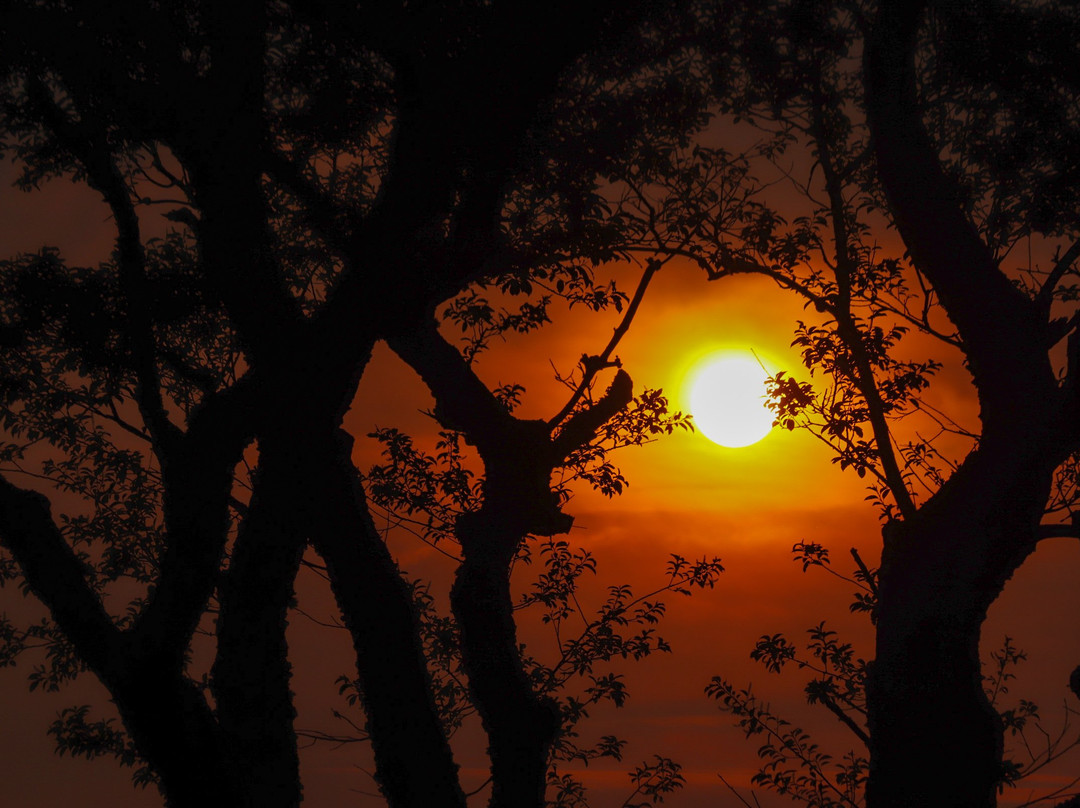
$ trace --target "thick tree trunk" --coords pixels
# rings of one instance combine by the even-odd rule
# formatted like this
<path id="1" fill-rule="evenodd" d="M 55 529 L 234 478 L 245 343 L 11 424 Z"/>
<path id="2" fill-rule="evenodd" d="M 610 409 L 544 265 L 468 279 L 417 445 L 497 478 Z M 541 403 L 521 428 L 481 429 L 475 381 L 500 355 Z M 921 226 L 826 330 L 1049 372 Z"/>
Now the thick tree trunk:
<path id="1" fill-rule="evenodd" d="M 868 683 L 871 768 L 866 800 L 871 808 L 926 806 L 985 808 L 995 804 L 997 786 L 1001 779 L 1002 725 L 983 690 L 979 651 L 980 632 L 988 609 L 1012 574 L 1035 547 L 1036 528 L 1048 494 L 1050 470 L 1037 463 L 1014 466 L 981 450 L 967 461 L 943 489 L 908 522 L 888 525 L 880 573 L 876 652 Z"/>
<path id="2" fill-rule="evenodd" d="M 0 477 L 0 539 L 21 567 L 31 591 L 48 607 L 53 618 L 88 666 L 109 691 L 140 756 L 149 763 L 159 777 L 161 789 L 170 808 L 200 808 L 207 805 L 246 805 L 244 792 L 222 752 L 217 725 L 203 695 L 182 673 L 183 647 L 162 646 L 163 637 L 147 636 L 144 631 L 120 632 L 85 579 L 84 568 L 55 526 L 47 499 L 39 493 L 19 489 Z"/>
<path id="3" fill-rule="evenodd" d="M 1002 729 L 982 690 L 979 657 L 980 630 L 988 609 L 1010 577 L 1035 546 L 1054 468 L 1075 448 L 1075 434 L 1046 352 L 1052 341 L 1040 309 L 1005 276 L 961 207 L 962 191 L 944 172 L 921 118 L 914 61 L 917 36 L 927 4 L 925 0 L 882 0 L 865 48 L 866 108 L 878 170 L 895 221 L 914 262 L 926 275 L 958 330 L 981 405 L 982 433 L 979 446 L 933 498 L 903 522 L 887 526 L 880 578 L 876 657 L 871 668 L 867 691 L 872 756 L 866 796 L 869 808 L 927 806 L 984 808 L 994 805 L 1001 772 Z"/>
<path id="4" fill-rule="evenodd" d="M 872 665 L 868 688 L 871 767 L 866 802 L 872 808 L 923 806 L 985 808 L 995 804 L 995 786 L 1000 778 L 1001 725 L 981 689 L 978 643 L 980 627 L 987 603 L 985 594 L 938 580 L 942 575 L 925 576 L 926 567 L 947 568 L 942 559 L 922 556 L 916 564 L 898 563 L 883 571 L 881 591 L 892 593 L 881 600 L 875 659 Z M 944 538 L 939 530 L 929 529 L 919 538 L 931 542 Z"/>
<path id="5" fill-rule="evenodd" d="M 150 764 L 159 779 L 159 786 L 168 808 L 201 808 L 220 805 L 254 808 L 261 804 L 251 799 L 251 793 L 221 739 L 217 723 L 198 685 L 174 670 L 134 669 L 121 681 L 114 678 L 103 680 L 113 696 L 122 718 L 140 756 Z"/>
<path id="6" fill-rule="evenodd" d="M 544 422 L 516 420 L 475 375 L 456 350 L 439 335 L 433 321 L 391 341 L 391 348 L 420 373 L 438 400 L 438 410 L 445 423 L 463 431 L 478 448 L 485 465 L 484 502 L 480 511 L 459 516 L 456 531 L 464 556 L 451 592 L 451 604 L 460 632 L 462 658 L 471 695 L 489 739 L 488 751 L 492 775 L 491 808 L 543 808 L 549 750 L 560 725 L 557 704 L 536 694 L 525 673 L 517 639 L 509 581 L 510 565 L 525 535 L 567 532 L 572 520 L 560 512 L 550 486 L 551 470 L 559 458 Z"/>
<path id="7" fill-rule="evenodd" d="M 295 808 L 301 800 L 299 765 L 290 680 L 291 672 L 285 636 L 288 609 L 294 594 L 293 585 L 306 542 L 303 511 L 295 505 L 299 486 L 296 473 L 305 444 L 295 432 L 266 438 L 259 444 L 259 466 L 252 499 L 220 586 L 220 611 L 217 622 L 217 653 L 211 681 L 217 707 L 217 715 L 228 760 L 243 781 L 249 805 L 261 808 Z"/>
<path id="8" fill-rule="evenodd" d="M 469 679 L 470 691 L 488 737 L 492 780 L 491 808 L 542 808 L 545 804 L 546 774 L 550 750 L 560 725 L 559 709 L 554 700 L 536 693 L 524 670 L 513 617 L 509 570 L 513 553 L 489 552 L 493 546 L 516 548 L 520 536 L 500 537 L 486 536 L 480 552 L 468 553 L 458 570 L 451 594 L 451 604 L 459 627 L 463 664 Z M 472 538 L 467 531 L 461 535 L 463 545 L 468 546 Z"/>
<path id="9" fill-rule="evenodd" d="M 460 515 L 455 530 L 465 556 L 451 592 L 451 603 L 460 633 L 462 658 L 473 700 L 488 735 L 492 777 L 491 808 L 544 808 L 548 756 L 562 722 L 556 702 L 536 692 L 525 673 L 517 638 L 509 580 L 511 564 L 522 541 L 529 535 L 553 535 L 568 532 L 573 519 L 561 511 L 550 482 L 552 471 L 571 452 L 589 442 L 597 429 L 632 400 L 632 381 L 621 369 L 602 398 L 566 421 L 553 441 L 549 423 L 514 418 L 480 381 L 458 351 L 441 337 L 433 321 L 389 341 L 390 347 L 419 372 L 438 400 L 437 411 L 444 424 L 464 432 L 480 453 L 485 467 L 483 505 L 479 511 Z"/>
<path id="10" fill-rule="evenodd" d="M 455 529 L 465 555 L 451 591 L 451 603 L 460 633 L 463 666 L 468 677 L 470 693 L 488 736 L 492 778 L 491 808 L 544 808 L 548 756 L 561 724 L 557 702 L 537 692 L 525 672 L 514 619 L 509 573 L 515 556 L 526 536 L 566 533 L 573 520 L 560 511 L 549 484 L 556 451 L 548 440 L 545 422 L 505 421 L 498 441 L 485 442 L 479 447 L 485 464 L 484 503 L 479 511 L 459 516 Z"/>
<path id="11" fill-rule="evenodd" d="M 419 627 L 408 587 L 370 518 L 359 476 L 350 459 L 352 441 L 347 434 L 340 432 L 309 447 L 320 464 L 312 470 L 309 490 L 317 495 L 311 517 L 315 549 L 326 562 L 332 588 L 354 644 L 358 674 L 376 762 L 375 778 L 392 808 L 464 808 L 465 801 L 450 747 L 432 699 L 431 680 L 419 639 Z"/>

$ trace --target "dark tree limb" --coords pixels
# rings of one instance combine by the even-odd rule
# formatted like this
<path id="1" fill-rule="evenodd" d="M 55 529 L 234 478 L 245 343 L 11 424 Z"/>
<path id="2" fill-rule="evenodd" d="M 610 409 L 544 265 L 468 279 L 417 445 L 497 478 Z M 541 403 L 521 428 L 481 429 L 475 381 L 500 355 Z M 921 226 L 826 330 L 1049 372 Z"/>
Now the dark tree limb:
<path id="1" fill-rule="evenodd" d="M 851 283 L 857 269 L 850 240 L 848 207 L 843 195 L 843 183 L 834 161 L 822 94 L 819 88 L 814 88 L 812 95 L 811 133 L 817 145 L 818 159 L 825 182 L 835 249 L 835 276 L 837 283 L 837 301 L 834 314 L 837 322 L 837 330 L 854 359 L 855 366 L 852 380 L 864 399 L 884 477 L 903 517 L 908 518 L 914 513 L 915 507 L 896 456 L 883 402 L 863 339 L 851 310 Z"/>
<path id="2" fill-rule="evenodd" d="M 89 667 L 105 679 L 115 675 L 114 667 L 123 649 L 122 636 L 97 595 L 89 585 L 85 568 L 60 533 L 51 516 L 51 505 L 44 495 L 34 491 L 18 488 L 0 475 L 0 538 L 22 570 L 32 593 L 47 606 L 55 622 L 69 639 Z"/>
<path id="3" fill-rule="evenodd" d="M 204 96 L 200 103 L 207 121 L 220 123 L 171 131 L 168 143 L 189 172 L 191 190 L 201 215 L 194 229 L 200 253 L 200 266 L 205 284 L 221 300 L 234 323 L 252 367 L 274 366 L 300 338 L 304 318 L 272 255 L 268 210 L 262 187 L 264 143 L 268 135 L 264 113 L 266 26 L 266 5 L 256 0 L 241 0 L 226 7 L 207 6 L 205 20 L 212 67 L 200 86 Z"/>
<path id="4" fill-rule="evenodd" d="M 489 739 L 488 752 L 491 764 L 492 786 L 489 808 L 543 808 L 549 751 L 561 724 L 558 705 L 552 698 L 536 694 L 523 669 L 512 610 L 508 564 L 491 557 L 467 557 L 458 570 L 451 592 L 451 603 L 459 626 L 463 663 L 469 679 L 469 688 Z M 497 535 L 477 520 L 474 528 L 465 524 L 459 526 L 462 542 L 473 545 L 482 542 L 516 545 L 520 538 L 513 534 Z"/>
<path id="5" fill-rule="evenodd" d="M 571 397 L 559 412 L 548 421 L 549 427 L 556 428 L 573 411 L 593 382 L 598 371 L 609 364 L 615 348 L 627 332 L 643 300 L 651 280 L 668 259 L 661 260 L 651 256 L 646 261 L 646 267 L 623 316 L 606 346 L 596 357 L 597 361 L 590 367 L 586 367 L 581 381 Z"/>
<path id="6" fill-rule="evenodd" d="M 985 436 L 992 440 L 998 425 L 1021 422 L 1042 426 L 1048 391 L 1052 402 L 1057 396 L 1053 374 L 1045 348 L 1046 323 L 1040 321 L 1038 307 L 1009 281 L 996 265 L 992 253 L 961 209 L 959 189 L 944 173 L 922 121 L 916 94 L 914 57 L 915 37 L 926 7 L 926 0 L 892 0 L 883 3 L 866 50 L 865 65 L 868 120 L 879 173 L 896 223 L 913 260 L 932 283 L 952 321 L 957 326 L 980 399 Z"/>
<path id="7" fill-rule="evenodd" d="M 79 123 L 72 122 L 53 100 L 50 92 L 41 79 L 35 75 L 28 81 L 28 94 L 57 139 L 68 150 L 85 170 L 89 184 L 101 194 L 112 212 L 117 229 L 117 250 L 120 284 L 125 304 L 127 340 L 137 381 L 135 395 L 139 410 L 163 463 L 168 464 L 169 453 L 182 433 L 169 419 L 164 406 L 159 375 L 155 363 L 155 341 L 152 328 L 150 298 L 147 287 L 145 254 L 141 239 L 138 218 L 126 183 L 117 166 L 103 126 L 95 126 L 95 119 L 84 109 Z"/>
<path id="8" fill-rule="evenodd" d="M 409 329 L 388 337 L 386 344 L 417 372 L 436 398 L 435 415 L 445 427 L 463 432 L 468 440 L 482 452 L 495 451 L 512 423 L 516 420 L 501 401 L 492 393 L 454 346 L 441 335 L 434 319 L 424 318 Z"/>
<path id="9" fill-rule="evenodd" d="M 876 652 L 867 681 L 871 763 L 866 797 L 870 808 L 889 806 L 992 806 L 1002 774 L 1002 725 L 982 690 L 978 643 L 987 611 L 1013 573 L 1034 548 L 1054 469 L 1076 446 L 1046 351 L 1046 323 L 1040 321 L 1038 307 L 1010 283 L 960 207 L 959 189 L 944 174 L 922 120 L 916 96 L 915 41 L 927 3 L 916 0 L 883 0 L 865 50 L 866 108 L 879 174 L 897 225 L 914 262 L 939 295 L 949 318 L 956 324 L 980 400 L 983 429 L 979 445 L 934 496 L 905 521 L 887 524 L 880 572 Z"/>
<path id="10" fill-rule="evenodd" d="M 46 605 L 53 619 L 73 645 L 82 660 L 109 690 L 141 756 L 158 774 L 169 808 L 198 808 L 224 800 L 233 805 L 245 805 L 243 793 L 224 761 L 214 718 L 200 691 L 173 662 L 172 654 L 164 658 L 132 634 L 121 634 L 88 583 L 84 568 L 53 523 L 48 500 L 40 493 L 19 489 L 0 476 L 0 540 L 21 568 L 32 593 Z"/>
<path id="11" fill-rule="evenodd" d="M 817 697 L 820 703 L 824 706 L 863 743 L 869 745 L 870 739 L 865 729 L 857 723 L 831 698 L 827 695 L 822 694 Z"/>
<path id="12" fill-rule="evenodd" d="M 34 76 L 29 83 L 29 95 L 58 139 L 84 167 L 90 185 L 100 192 L 111 209 L 118 230 L 117 241 L 120 284 L 127 310 L 127 340 L 137 380 L 136 400 L 161 464 L 165 488 L 165 518 L 169 539 L 159 582 L 133 629 L 133 635 L 181 665 L 188 642 L 210 594 L 224 546 L 231 475 L 250 430 L 237 416 L 235 403 L 247 392 L 205 407 L 195 416 L 200 425 L 207 423 L 206 411 L 227 416 L 228 425 L 216 424 L 187 436 L 168 419 L 156 366 L 151 299 L 146 273 L 146 258 L 131 192 L 115 161 L 104 126 L 85 110 L 76 124 L 57 107 L 44 83 Z M 213 434 L 211 443 L 201 440 L 199 432 Z"/>
<path id="13" fill-rule="evenodd" d="M 140 642 L 153 644 L 181 664 L 190 639 L 214 589 L 226 545 L 234 470 L 252 436 L 252 413 L 260 393 L 253 377 L 245 377 L 229 390 L 206 397 L 193 413 L 175 460 L 164 473 L 163 511 L 168 544 L 160 560 L 157 583 L 131 631 Z"/>
<path id="14" fill-rule="evenodd" d="M 469 680 L 469 687 L 488 736 L 492 775 L 492 807 L 521 808 L 543 805 L 548 751 L 560 723 L 555 703 L 535 693 L 525 674 L 519 650 L 509 587 L 509 565 L 526 533 L 534 531 L 552 532 L 569 528 L 569 519 L 560 514 L 549 487 L 553 456 L 547 424 L 516 420 L 478 379 L 467 361 L 439 335 L 433 322 L 427 322 L 406 336 L 390 340 L 391 347 L 417 370 L 436 396 L 438 416 L 446 423 L 465 432 L 467 439 L 478 447 L 485 464 L 484 501 L 480 511 L 460 517 L 456 530 L 465 555 L 451 592 L 451 604 L 459 625 L 463 664 Z"/>
<path id="15" fill-rule="evenodd" d="M 1039 540 L 1054 538 L 1063 538 L 1080 539 L 1080 526 L 1075 525 L 1055 524 L 1048 525 L 1044 524 L 1039 526 L 1038 531 L 1038 536 Z"/>
<path id="16" fill-rule="evenodd" d="M 419 629 L 409 590 L 371 519 L 358 472 L 350 461 L 352 439 L 342 432 L 319 436 L 312 455 L 316 463 L 305 486 L 311 499 L 309 516 L 314 548 L 325 561 L 327 576 L 355 648 L 357 671 L 376 761 L 375 779 L 394 808 L 428 808 L 433 805 L 464 808 L 465 804 L 452 754 L 432 699 L 430 677 L 419 641 Z"/>
<path id="17" fill-rule="evenodd" d="M 527 534 L 549 535 L 568 531 L 572 520 L 560 510 L 549 481 L 553 470 L 567 455 L 591 441 L 599 427 L 632 400 L 632 384 L 628 375 L 620 369 L 610 389 L 591 407 L 574 413 L 553 442 L 550 422 L 517 420 L 475 375 L 472 366 L 440 334 L 430 319 L 388 340 L 390 347 L 419 373 L 437 400 L 436 414 L 446 425 L 464 432 L 467 440 L 477 446 L 485 467 L 484 498 L 480 510 L 460 516 L 456 528 L 464 556 L 451 591 L 451 604 L 459 626 L 463 664 L 469 679 L 469 688 L 488 736 L 492 775 L 491 808 L 543 808 L 548 755 L 561 723 L 557 703 L 536 691 L 524 670 L 517 638 L 509 580 L 511 563 Z"/>
<path id="18" fill-rule="evenodd" d="M 220 610 L 217 619 L 217 651 L 211 678 L 218 719 L 229 765 L 235 768 L 245 784 L 252 804 L 272 808 L 292 808 L 300 803 L 299 759 L 293 721 L 295 714 L 289 685 L 291 672 L 285 637 L 288 610 L 293 598 L 293 584 L 306 543 L 304 511 L 295 506 L 302 482 L 296 479 L 296 446 L 304 443 L 297 432 L 284 427 L 283 434 L 259 442 L 259 464 L 252 499 L 230 555 L 229 564 L 219 586 Z"/>
<path id="19" fill-rule="evenodd" d="M 582 448 L 592 441 L 597 431 L 609 420 L 628 406 L 633 399 L 633 384 L 629 375 L 620 369 L 616 373 L 611 385 L 601 398 L 588 408 L 577 411 L 563 425 L 553 442 L 554 454 L 558 461 L 562 461 L 575 451 Z"/>
<path id="20" fill-rule="evenodd" d="M 1073 242 L 1063 255 L 1058 257 L 1039 291 L 1036 296 L 1035 301 L 1043 321 L 1048 323 L 1057 285 L 1066 274 L 1072 269 L 1074 264 L 1080 256 L 1080 240 Z"/>

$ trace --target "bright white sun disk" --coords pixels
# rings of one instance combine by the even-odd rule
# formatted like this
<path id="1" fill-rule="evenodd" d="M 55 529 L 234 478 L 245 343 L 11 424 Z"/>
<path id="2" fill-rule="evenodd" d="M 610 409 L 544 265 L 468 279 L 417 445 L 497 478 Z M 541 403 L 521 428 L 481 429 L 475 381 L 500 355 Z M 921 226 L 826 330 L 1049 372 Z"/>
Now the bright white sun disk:
<path id="1" fill-rule="evenodd" d="M 771 431 L 774 415 L 765 405 L 767 373 L 754 357 L 730 355 L 707 361 L 699 366 L 691 381 L 689 403 L 696 428 L 715 443 L 730 448 L 741 448 L 758 442 Z"/>

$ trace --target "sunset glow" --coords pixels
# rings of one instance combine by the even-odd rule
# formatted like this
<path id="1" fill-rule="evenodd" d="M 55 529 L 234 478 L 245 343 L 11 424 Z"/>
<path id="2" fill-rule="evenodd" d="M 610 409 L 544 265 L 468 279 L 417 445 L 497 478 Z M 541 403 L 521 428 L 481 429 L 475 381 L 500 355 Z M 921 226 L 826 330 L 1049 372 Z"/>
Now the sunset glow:
<path id="1" fill-rule="evenodd" d="M 747 354 L 725 354 L 705 360 L 690 377 L 689 401 L 696 428 L 711 441 L 728 448 L 741 448 L 755 444 L 767 436 L 772 428 L 773 414 L 765 405 L 767 373 L 754 356 Z"/>
<path id="2" fill-rule="evenodd" d="M 1080 808 L 1080 114 L 1080 0 L 793 0 L 545 3 L 526 0 L 388 0 L 372 3 L 1 0 L 0 154 L 0 808 L 148 808 L 227 804 L 276 808 L 946 808 Z"/>

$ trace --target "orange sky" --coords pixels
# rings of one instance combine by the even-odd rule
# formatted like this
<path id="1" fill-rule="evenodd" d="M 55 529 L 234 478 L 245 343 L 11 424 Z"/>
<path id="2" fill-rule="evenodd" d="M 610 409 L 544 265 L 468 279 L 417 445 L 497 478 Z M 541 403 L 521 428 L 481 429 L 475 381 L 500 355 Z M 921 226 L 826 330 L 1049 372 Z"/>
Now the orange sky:
<path id="1" fill-rule="evenodd" d="M 599 713 L 589 727 L 597 736 L 617 729 L 632 740 L 626 761 L 633 764 L 659 751 L 686 764 L 689 787 L 673 805 L 727 805 L 731 798 L 715 776 L 717 771 L 743 786 L 754 770 L 756 742 L 747 742 L 701 693 L 713 673 L 756 688 L 786 716 L 822 730 L 821 740 L 835 742 L 837 755 L 852 747 L 845 732 L 824 710 L 805 706 L 797 674 L 775 678 L 747 658 L 759 635 L 783 631 L 798 642 L 807 628 L 824 618 L 855 642 L 864 657 L 872 656 L 871 633 L 864 618 L 848 614 L 851 587 L 815 570 L 804 575 L 790 557 L 791 544 L 804 539 L 829 545 L 838 570 L 850 572 L 849 548 L 856 546 L 871 565 L 879 555 L 879 521 L 865 498 L 865 482 L 831 464 L 829 451 L 806 433 L 775 430 L 765 441 L 744 449 L 723 449 L 698 434 L 677 433 L 640 449 L 625 449 L 614 458 L 631 482 L 625 494 L 611 501 L 582 490 L 566 508 L 577 518 L 572 539 L 591 549 L 600 561 L 599 581 L 634 583 L 641 589 L 658 580 L 669 551 L 689 556 L 721 555 L 727 568 L 716 591 L 670 600 L 671 612 L 662 632 L 675 646 L 671 658 L 652 658 L 628 667 L 633 696 L 624 710 Z M 804 373 L 790 341 L 795 320 L 808 317 L 799 302 L 761 278 L 742 277 L 707 284 L 692 268 L 675 266 L 662 270 L 619 354 L 637 389 L 662 386 L 677 406 L 685 409 L 685 375 L 703 355 L 721 349 L 754 349 L 771 368 Z M 1045 613 L 1072 614 L 1080 599 L 1067 571 L 1080 555 L 1075 543 L 1061 542 L 1043 547 L 995 607 L 986 635 L 995 650 L 1006 632 L 1030 654 L 1011 693 L 1038 701 L 1050 726 L 1057 727 L 1069 672 L 1080 660 L 1080 639 L 1037 622 Z M 564 372 L 582 352 L 595 352 L 607 341 L 618 315 L 573 314 L 560 317 L 543 333 L 517 338 L 483 358 L 478 370 L 489 383 L 524 382 L 531 394 L 520 412 L 531 417 L 548 417 L 562 403 L 562 389 L 551 380 L 551 363 Z M 950 361 L 927 396 L 964 424 L 977 428 L 977 409 L 963 368 L 933 342 L 913 337 L 908 351 Z M 405 399 L 357 406 L 348 423 L 358 423 L 367 412 L 380 426 L 401 425 L 418 435 L 432 428 L 427 418 L 407 412 L 430 405 L 418 384 Z M 362 390 L 407 390 L 409 374 L 390 355 L 378 355 Z M 625 784 L 624 767 L 613 763 L 613 772 L 589 774 L 611 803 Z M 426 554 L 418 543 L 400 550 L 406 568 L 416 573 Z M 379 384 L 381 375 L 398 380 Z"/>
<path id="2" fill-rule="evenodd" d="M 612 501 L 582 490 L 566 508 L 577 520 L 570 538 L 593 551 L 600 564 L 592 596 L 606 584 L 630 582 L 640 591 L 658 583 L 668 554 L 720 555 L 727 569 L 715 590 L 684 599 L 671 595 L 661 634 L 671 641 L 675 653 L 626 666 L 631 699 L 623 710 L 601 709 L 581 727 L 584 738 L 615 732 L 630 739 L 624 765 L 596 767 L 585 776 L 598 808 L 629 792 L 624 771 L 659 752 L 684 763 L 689 787 L 668 803 L 677 806 L 734 805 L 715 772 L 744 787 L 755 766 L 754 749 L 702 693 L 710 677 L 718 673 L 768 696 L 777 710 L 809 729 L 822 726 L 821 741 L 847 741 L 828 714 L 805 707 L 796 675 L 777 678 L 750 662 L 747 655 L 758 635 L 786 631 L 793 640 L 823 617 L 858 641 L 861 654 L 871 655 L 869 626 L 847 612 L 851 588 L 816 570 L 804 575 L 790 559 L 791 544 L 804 539 L 829 545 L 838 569 L 848 572 L 848 548 L 857 546 L 869 564 L 876 563 L 879 539 L 877 514 L 864 502 L 865 482 L 830 463 L 828 451 L 805 433 L 777 432 L 747 449 L 721 449 L 699 435 L 679 434 L 615 457 L 631 484 L 624 496 Z M 663 386 L 677 406 L 685 407 L 684 375 L 703 355 L 720 348 L 752 348 L 773 368 L 798 369 L 798 356 L 789 346 L 794 320 L 805 316 L 801 304 L 762 279 L 744 278 L 708 283 L 689 267 L 669 266 L 661 272 L 629 336 L 617 352 L 638 389 Z M 55 759 L 44 730 L 59 708 L 102 699 L 101 689 L 89 681 L 58 697 L 26 694 L 25 668 L 0 670 L 0 804 L 46 808 L 74 799 L 84 807 L 161 805 L 155 794 L 131 792 L 126 773 L 109 763 Z M 1075 615 L 1080 606 L 1080 591 L 1071 580 L 1080 547 L 1061 541 L 1041 548 L 996 605 L 986 635 L 992 648 L 1006 632 L 1030 653 L 1012 692 L 1037 701 L 1055 727 L 1069 671 L 1080 661 L 1080 637 L 1047 615 Z M 551 362 L 566 372 L 583 352 L 596 353 L 606 342 L 618 316 L 563 312 L 541 333 L 513 339 L 482 358 L 478 370 L 489 383 L 522 382 L 529 390 L 521 415 L 550 418 L 562 403 L 563 390 L 551 379 Z M 0 192 L 1 253 L 36 248 L 42 241 L 41 222 L 72 261 L 89 261 L 111 246 L 91 196 L 65 183 L 54 183 L 47 194 L 30 197 Z M 357 459 L 363 465 L 375 458 L 373 444 L 360 438 L 375 426 L 395 426 L 430 441 L 434 425 L 418 412 L 431 404 L 416 376 L 381 347 L 362 383 L 360 397 L 345 423 L 358 438 Z M 349 670 L 350 652 L 340 633 L 295 620 L 289 633 L 295 659 L 298 725 L 332 730 L 333 679 Z M 353 768 L 362 759 L 352 747 L 311 752 L 304 758 L 306 806 L 379 805 L 352 789 L 371 790 L 371 782 Z M 431 577 L 434 591 L 444 598 L 453 566 L 417 542 L 395 541 L 401 565 L 413 575 Z M 974 426 L 974 407 L 963 370 L 954 366 L 933 387 L 934 400 Z M 464 729 L 456 744 L 470 784 L 482 781 L 482 741 L 476 726 Z M 321 583 L 310 577 L 300 580 L 300 605 L 314 613 L 329 614 Z M 545 635 L 526 613 L 521 635 L 541 646 Z M 34 610 L 9 589 L 1 602 L 10 611 Z M 783 804 L 777 797 L 762 795 L 763 805 Z"/>

